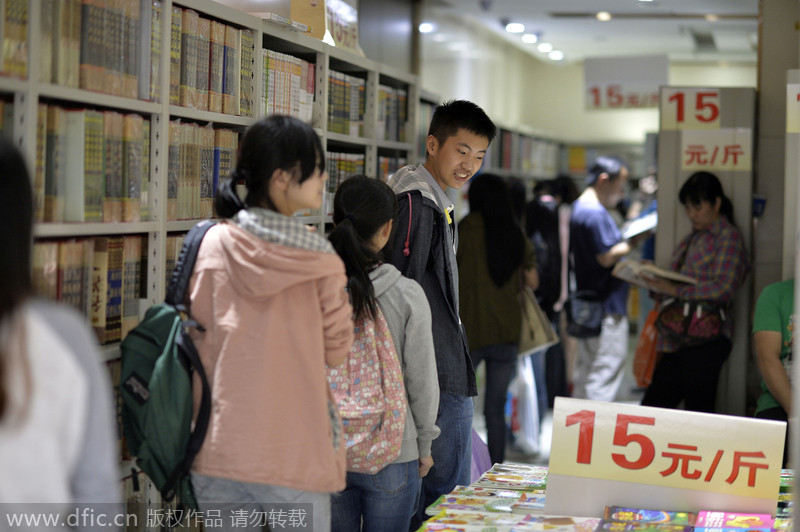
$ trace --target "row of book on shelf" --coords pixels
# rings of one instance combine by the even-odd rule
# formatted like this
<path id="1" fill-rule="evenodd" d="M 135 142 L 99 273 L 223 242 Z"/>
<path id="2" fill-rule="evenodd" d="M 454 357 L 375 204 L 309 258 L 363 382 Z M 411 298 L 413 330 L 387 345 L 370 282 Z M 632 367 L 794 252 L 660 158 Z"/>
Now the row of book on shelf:
<path id="1" fill-rule="evenodd" d="M 425 510 L 429 518 L 417 532 L 437 531 L 464 532 L 486 531 L 499 532 L 549 531 L 554 532 L 757 532 L 788 531 L 792 529 L 792 495 L 793 473 L 790 469 L 781 471 L 780 491 L 776 505 L 775 518 L 770 514 L 739 513 L 735 511 L 706 510 L 694 512 L 659 509 L 655 500 L 653 509 L 606 505 L 601 516 L 553 516 L 545 514 L 545 508 L 548 468 L 544 466 L 519 464 L 496 464 L 469 486 L 456 486 L 453 491 L 440 497 Z"/>
<path id="2" fill-rule="evenodd" d="M 61 239 L 41 239 L 34 242 L 32 258 L 34 293 L 39 296 L 66 303 L 83 313 L 91 324 L 101 345 L 119 341 L 139 323 L 141 300 L 147 297 L 148 246 L 145 235 L 119 235 Z M 166 268 L 165 283 L 169 282 L 183 242 L 184 235 L 180 233 L 169 233 L 166 239 Z"/>
<path id="3" fill-rule="evenodd" d="M 169 45 L 169 104 L 234 115 L 254 116 L 254 69 L 256 32 L 201 16 L 194 10 L 173 6 L 170 14 L 170 35 L 167 44 L 162 35 L 164 9 L 162 0 L 37 0 L 40 4 L 39 33 L 41 37 L 39 52 L 39 81 L 135 99 L 161 102 L 161 57 L 163 44 Z M 3 74 L 24 78 L 28 76 L 28 55 L 27 30 L 30 6 L 26 0 L 7 0 L 5 25 L 3 31 Z"/>
<path id="4" fill-rule="evenodd" d="M 38 109 L 36 162 L 34 176 L 36 222 L 136 222 L 150 218 L 148 193 L 150 177 L 150 121 L 137 114 L 79 108 L 68 108 L 40 102 Z M 227 176 L 234 164 L 238 145 L 238 133 L 232 130 L 215 128 L 177 119 L 169 122 L 169 143 L 167 177 L 167 220 L 203 218 L 211 216 L 211 203 L 219 178 Z M 3 109 L 12 106 L 12 102 L 0 102 Z"/>

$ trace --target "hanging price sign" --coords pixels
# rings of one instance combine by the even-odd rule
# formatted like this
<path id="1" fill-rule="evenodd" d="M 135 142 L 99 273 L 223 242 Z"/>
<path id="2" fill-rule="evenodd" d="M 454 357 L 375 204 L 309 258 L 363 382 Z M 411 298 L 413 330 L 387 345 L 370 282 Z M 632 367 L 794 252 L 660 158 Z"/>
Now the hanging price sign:
<path id="1" fill-rule="evenodd" d="M 685 89 L 663 88 L 661 92 L 660 105 L 661 130 L 712 129 L 720 129 L 720 93 L 718 89 Z"/>
<path id="2" fill-rule="evenodd" d="M 545 514 L 601 517 L 604 506 L 609 505 L 689 511 L 729 508 L 755 513 L 774 513 L 778 494 L 786 423 L 781 422 L 567 398 L 557 398 L 555 406 Z"/>
<path id="3" fill-rule="evenodd" d="M 659 104 L 659 88 L 668 83 L 668 58 L 664 55 L 656 56 L 609 57 L 599 58 L 586 58 L 584 62 L 585 100 L 587 110 L 603 110 L 657 108 Z"/>
<path id="4" fill-rule="evenodd" d="M 800 133 L 800 84 L 787 84 L 786 117 L 786 133 Z"/>

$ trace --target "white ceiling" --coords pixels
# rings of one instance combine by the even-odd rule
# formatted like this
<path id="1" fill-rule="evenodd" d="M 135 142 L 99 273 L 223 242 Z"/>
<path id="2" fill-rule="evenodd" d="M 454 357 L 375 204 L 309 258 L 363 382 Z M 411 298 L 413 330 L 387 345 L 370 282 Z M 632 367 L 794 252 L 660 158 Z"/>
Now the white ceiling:
<path id="1" fill-rule="evenodd" d="M 534 33 L 564 53 L 564 61 L 573 62 L 591 57 L 667 54 L 671 62 L 717 62 L 755 64 L 757 58 L 758 0 L 655 0 L 648 2 L 637 0 L 425 0 L 424 6 L 446 16 L 471 18 L 546 61 L 546 55 L 536 50 L 536 44 L 523 44 L 519 35 L 507 34 L 503 22 L 522 22 L 526 32 Z M 595 16 L 598 11 L 607 11 L 613 16 L 609 22 L 600 22 Z"/>

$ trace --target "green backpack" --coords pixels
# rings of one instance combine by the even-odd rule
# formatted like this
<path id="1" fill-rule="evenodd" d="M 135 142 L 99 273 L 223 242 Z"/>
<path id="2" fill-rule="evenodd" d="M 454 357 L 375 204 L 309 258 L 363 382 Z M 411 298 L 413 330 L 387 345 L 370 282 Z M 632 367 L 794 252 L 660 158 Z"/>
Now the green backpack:
<path id="1" fill-rule="evenodd" d="M 121 376 L 119 386 L 122 402 L 122 426 L 127 445 L 139 468 L 146 473 L 161 493 L 165 501 L 170 501 L 177 495 L 181 502 L 191 509 L 197 508 L 188 474 L 194 459 L 201 447 L 208 427 L 211 403 L 210 387 L 197 352 L 188 334 L 190 326 L 202 330 L 201 326 L 189 318 L 183 303 L 199 247 L 204 235 L 215 223 L 206 219 L 192 228 L 186 236 L 164 302 L 150 308 L 139 325 L 132 330 L 121 343 Z M 192 377 L 196 372 L 202 383 L 202 400 L 195 426 L 192 431 L 193 396 L 192 391 Z"/>

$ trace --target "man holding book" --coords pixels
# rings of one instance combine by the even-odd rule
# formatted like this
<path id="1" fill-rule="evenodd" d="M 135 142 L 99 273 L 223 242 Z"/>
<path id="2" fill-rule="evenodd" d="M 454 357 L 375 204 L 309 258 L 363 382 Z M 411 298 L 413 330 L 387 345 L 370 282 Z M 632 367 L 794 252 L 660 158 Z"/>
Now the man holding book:
<path id="1" fill-rule="evenodd" d="M 628 284 L 612 275 L 614 265 L 633 250 L 631 243 L 624 240 L 609 210 L 614 208 L 623 196 L 628 176 L 628 168 L 622 160 L 616 157 L 600 156 L 591 166 L 587 179 L 587 187 L 574 204 L 570 220 L 570 267 L 575 283 L 575 292 L 593 294 L 593 298 L 602 301 L 603 313 L 600 336 L 579 339 L 574 379 L 573 397 L 613 402 L 622 381 L 624 361 L 627 355 L 629 328 L 627 314 Z"/>

